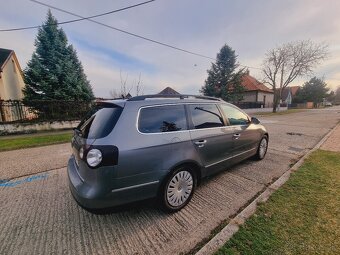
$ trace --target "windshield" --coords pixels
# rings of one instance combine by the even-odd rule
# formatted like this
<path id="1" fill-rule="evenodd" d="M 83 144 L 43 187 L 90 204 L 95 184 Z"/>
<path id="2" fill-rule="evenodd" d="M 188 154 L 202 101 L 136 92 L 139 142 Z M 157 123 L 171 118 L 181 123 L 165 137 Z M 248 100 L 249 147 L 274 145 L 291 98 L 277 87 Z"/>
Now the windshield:
<path id="1" fill-rule="evenodd" d="M 113 129 L 119 118 L 122 111 L 122 108 L 118 106 L 110 104 L 100 104 L 93 108 L 80 123 L 77 128 L 83 138 L 93 139 L 102 138 L 108 135 Z"/>

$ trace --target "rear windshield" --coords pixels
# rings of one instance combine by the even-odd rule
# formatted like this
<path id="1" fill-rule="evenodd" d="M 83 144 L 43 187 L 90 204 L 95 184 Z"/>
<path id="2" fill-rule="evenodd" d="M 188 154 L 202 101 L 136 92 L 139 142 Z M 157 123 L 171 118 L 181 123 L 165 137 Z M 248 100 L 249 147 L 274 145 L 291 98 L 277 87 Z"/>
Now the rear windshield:
<path id="1" fill-rule="evenodd" d="M 123 108 L 110 104 L 101 104 L 93 108 L 81 122 L 76 129 L 81 132 L 81 136 L 85 138 L 92 139 L 102 138 L 108 135 L 113 129 L 119 118 Z"/>

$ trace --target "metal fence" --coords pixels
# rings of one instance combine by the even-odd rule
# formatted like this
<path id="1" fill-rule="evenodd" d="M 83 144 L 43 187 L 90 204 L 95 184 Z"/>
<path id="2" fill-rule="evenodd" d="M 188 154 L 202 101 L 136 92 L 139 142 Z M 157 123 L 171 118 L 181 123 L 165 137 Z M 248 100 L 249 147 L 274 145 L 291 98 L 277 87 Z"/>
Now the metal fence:
<path id="1" fill-rule="evenodd" d="M 74 101 L 53 101 L 41 100 L 25 102 L 18 100 L 0 100 L 0 123 L 23 122 L 55 121 L 76 120 L 81 119 L 91 108 L 94 102 Z"/>

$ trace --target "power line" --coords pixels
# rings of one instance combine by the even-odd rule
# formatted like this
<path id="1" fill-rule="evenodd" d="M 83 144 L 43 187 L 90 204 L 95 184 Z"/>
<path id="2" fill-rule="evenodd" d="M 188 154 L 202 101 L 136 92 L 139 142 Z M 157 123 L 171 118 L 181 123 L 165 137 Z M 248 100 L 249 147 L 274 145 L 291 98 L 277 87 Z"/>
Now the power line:
<path id="1" fill-rule="evenodd" d="M 263 70 L 261 68 L 249 66 L 239 64 L 239 66 L 252 69 Z"/>
<path id="2" fill-rule="evenodd" d="M 98 17 L 103 16 L 132 8 L 149 3 L 156 0 L 151 0 L 137 4 L 126 7 L 108 12 L 100 14 L 87 17 L 82 16 L 77 14 L 57 7 L 35 0 L 30 0 L 30 1 L 43 6 L 48 7 L 52 9 L 78 17 L 78 19 L 55 23 L 61 25 L 80 21 L 85 20 L 89 21 L 116 31 L 135 37 L 163 46 L 193 55 L 197 56 L 216 61 L 216 59 L 205 55 L 188 50 L 172 45 L 165 43 L 152 39 L 133 33 L 106 24 L 92 19 Z M 33 27 L 18 28 L 10 29 L 6 29 L 0 30 L 0 32 L 4 32 L 24 30 L 38 28 L 41 26 L 31 26 Z M 240 66 L 248 68 L 262 70 L 260 68 L 238 64 Z"/>
<path id="3" fill-rule="evenodd" d="M 136 7 L 152 2 L 156 1 L 154 0 L 150 0 L 148 1 L 147 1 L 133 5 L 122 8 L 107 12 L 91 16 L 87 17 L 83 17 L 78 19 L 70 20 L 68 21 L 58 22 L 52 25 L 59 25 L 72 23 L 77 22 L 88 19 L 99 17 L 122 11 Z M 8 32 L 25 30 L 34 29 L 41 27 L 41 25 L 37 26 L 33 26 L 17 28 L 4 29 L 0 29 L 0 32 Z M 35 2 L 41 4 L 40 2 L 32 0 L 29 1 Z"/>
<path id="4" fill-rule="evenodd" d="M 197 53 L 187 50 L 165 43 L 152 39 L 133 33 L 106 24 L 101 22 L 99 22 L 87 17 L 84 17 L 75 13 L 47 4 L 41 2 L 36 0 L 30 0 L 30 1 L 50 8 L 62 12 L 75 16 L 84 20 L 88 20 L 89 21 L 108 28 L 117 31 L 127 34 L 131 36 L 139 38 L 150 42 L 164 46 L 170 48 L 190 54 L 212 60 L 216 60 L 217 59 Z"/>

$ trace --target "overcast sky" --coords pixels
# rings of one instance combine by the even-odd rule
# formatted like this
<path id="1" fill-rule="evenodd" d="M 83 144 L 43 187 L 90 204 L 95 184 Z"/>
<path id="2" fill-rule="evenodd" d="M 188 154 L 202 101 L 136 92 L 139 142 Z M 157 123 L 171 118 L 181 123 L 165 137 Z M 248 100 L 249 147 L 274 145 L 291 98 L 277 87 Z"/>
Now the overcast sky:
<path id="1" fill-rule="evenodd" d="M 208 56 L 214 57 L 223 45 L 227 44 L 235 50 L 240 64 L 260 68 L 266 51 L 283 43 L 292 41 L 310 39 L 318 43 L 328 43 L 330 52 L 329 58 L 315 70 L 315 75 L 323 77 L 332 89 L 336 88 L 340 83 L 340 0 L 240 0 L 236 1 L 222 0 L 157 0 L 148 4 L 96 19 L 97 21 L 155 40 Z M 126 79 L 128 87 L 135 83 L 140 74 L 144 94 L 156 93 L 169 86 L 182 93 L 198 94 L 207 76 L 206 70 L 211 67 L 211 60 L 178 51 L 118 32 L 85 20 L 75 23 L 62 25 L 70 43 L 74 45 L 97 97 L 109 97 L 112 89 L 120 90 L 120 71 Z M 26 0 L 0 0 L 1 9 L 0 22 L 0 29 L 40 25 L 45 21 L 48 8 Z M 90 0 L 41 0 L 42 2 L 85 16 L 95 15 L 142 2 L 146 0 Z M 34 42 L 38 29 L 12 32 L 0 32 L 0 47 L 14 50 L 24 70 L 34 50 Z M 59 22 L 76 18 L 56 10 L 51 11 Z M 250 74 L 259 79 L 263 78 L 258 69 L 250 69 Z M 309 77 L 295 81 L 292 85 L 302 85 Z"/>

